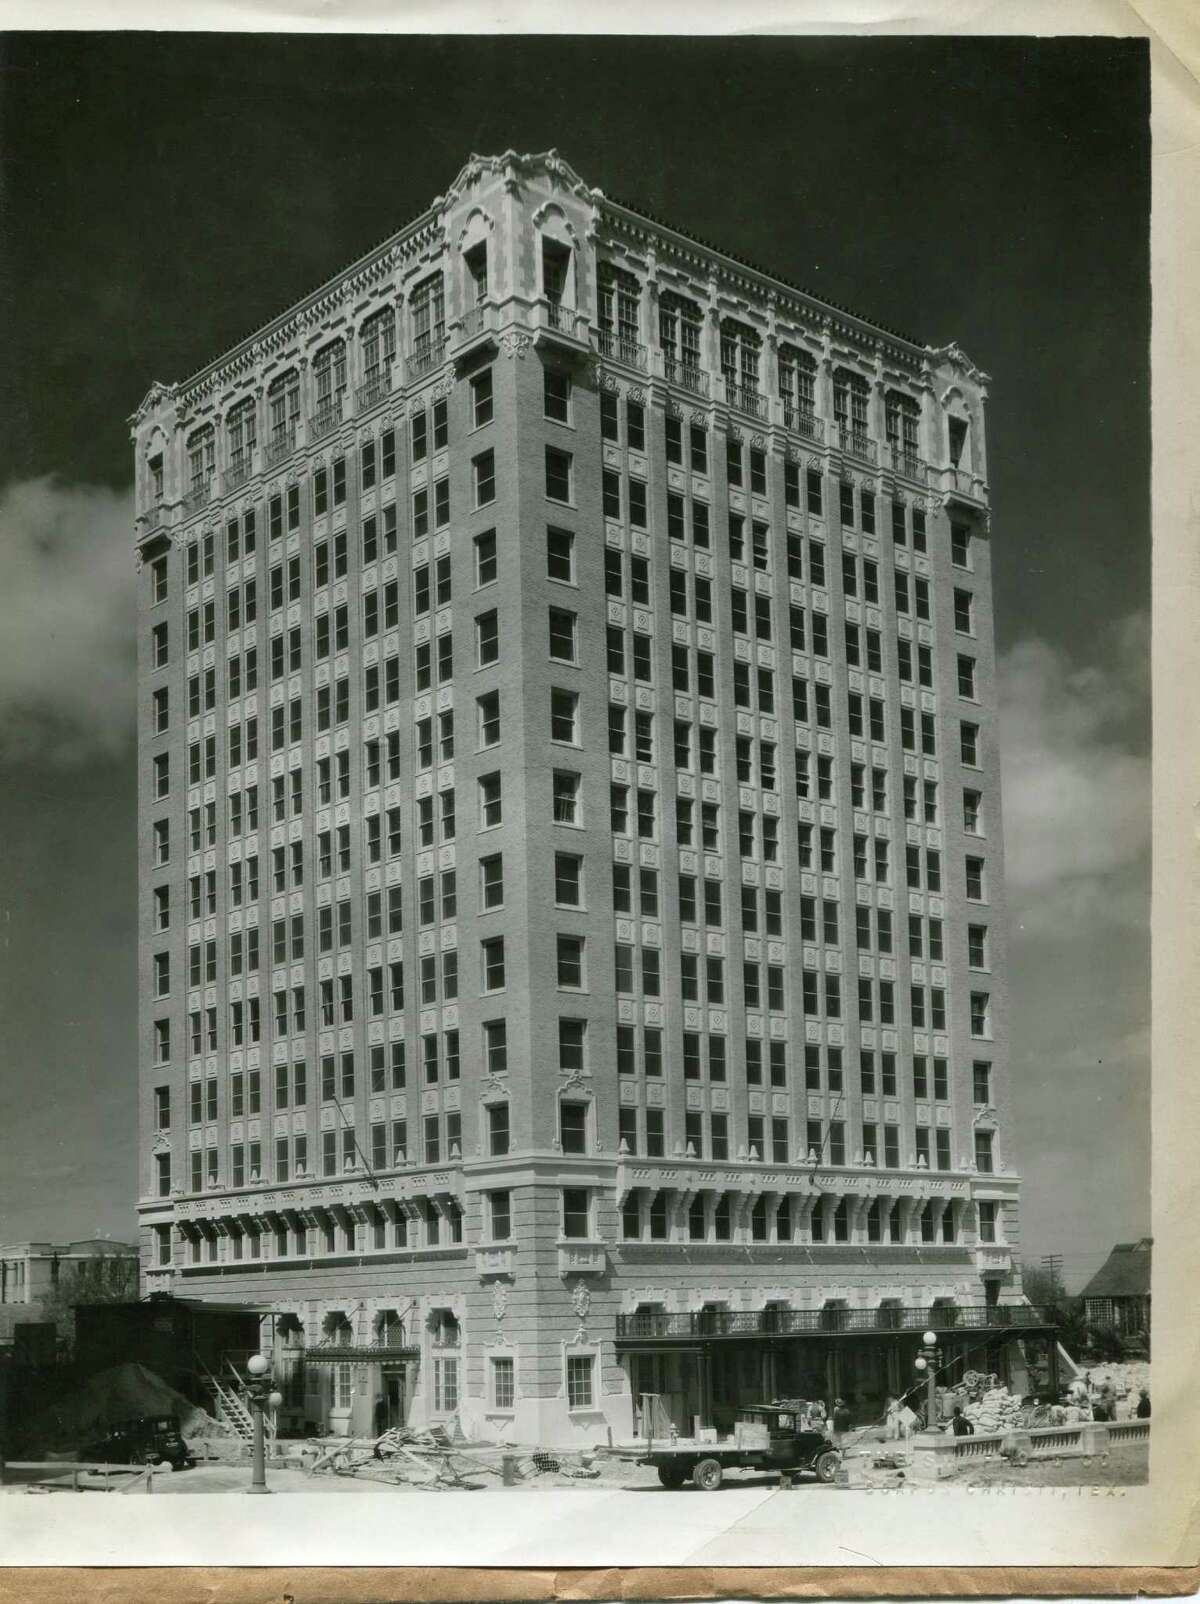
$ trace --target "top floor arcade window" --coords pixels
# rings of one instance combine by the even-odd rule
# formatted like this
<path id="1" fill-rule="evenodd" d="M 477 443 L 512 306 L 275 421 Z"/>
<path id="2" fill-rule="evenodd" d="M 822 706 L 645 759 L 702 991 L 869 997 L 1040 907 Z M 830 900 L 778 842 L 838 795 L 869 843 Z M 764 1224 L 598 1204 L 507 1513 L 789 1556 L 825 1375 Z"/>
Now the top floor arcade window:
<path id="1" fill-rule="evenodd" d="M 810 353 L 793 346 L 784 344 L 779 347 L 778 362 L 779 394 L 787 409 L 809 418 L 813 416 L 815 409 L 815 386 L 816 362 Z"/>
<path id="2" fill-rule="evenodd" d="M 918 440 L 920 409 L 916 399 L 899 391 L 889 390 L 885 399 L 885 424 L 888 443 L 892 450 L 906 458 L 915 458 L 919 455 Z"/>
<path id="3" fill-rule="evenodd" d="M 215 471 L 215 432 L 210 424 L 194 432 L 188 441 L 187 448 L 190 492 L 195 495 L 205 492 L 210 484 Z"/>
<path id="4" fill-rule="evenodd" d="M 868 437 L 868 410 L 870 387 L 866 378 L 845 368 L 835 369 L 833 378 L 835 422 L 843 435 L 849 435 L 856 441 L 865 441 Z"/>
<path id="5" fill-rule="evenodd" d="M 441 273 L 435 273 L 414 287 L 410 308 L 413 355 L 419 357 L 440 349 L 445 340 L 445 308 L 444 285 Z"/>
<path id="6" fill-rule="evenodd" d="M 758 390 L 760 341 L 756 332 L 747 325 L 726 318 L 722 323 L 720 340 L 722 375 L 728 387 L 754 394 Z"/>
<path id="7" fill-rule="evenodd" d="M 251 458 L 256 442 L 256 411 L 253 399 L 247 399 L 233 408 L 227 416 L 226 425 L 230 472 L 235 472 L 250 468 Z"/>
<path id="8" fill-rule="evenodd" d="M 271 381 L 268 391 L 268 420 L 272 444 L 279 444 L 293 431 L 300 412 L 300 387 L 298 370 L 292 369 L 277 376 Z"/>
<path id="9" fill-rule="evenodd" d="M 701 311 L 697 304 L 677 294 L 665 292 L 659 298 L 659 342 L 669 367 L 674 366 L 695 373 L 700 369 Z"/>
<path id="10" fill-rule="evenodd" d="M 636 360 L 640 349 L 640 332 L 639 311 L 640 287 L 636 278 L 608 263 L 602 263 L 600 268 L 599 299 L 599 322 L 602 338 L 602 348 L 624 360 Z"/>
<path id="11" fill-rule="evenodd" d="M 396 353 L 396 334 L 394 308 L 386 307 L 375 313 L 362 324 L 361 339 L 363 358 L 364 381 L 369 384 L 384 378 L 389 374 Z"/>
<path id="12" fill-rule="evenodd" d="M 317 412 L 322 412 L 337 404 L 346 388 L 346 361 L 345 342 L 339 338 L 323 347 L 315 357 L 313 367 L 316 391 Z"/>

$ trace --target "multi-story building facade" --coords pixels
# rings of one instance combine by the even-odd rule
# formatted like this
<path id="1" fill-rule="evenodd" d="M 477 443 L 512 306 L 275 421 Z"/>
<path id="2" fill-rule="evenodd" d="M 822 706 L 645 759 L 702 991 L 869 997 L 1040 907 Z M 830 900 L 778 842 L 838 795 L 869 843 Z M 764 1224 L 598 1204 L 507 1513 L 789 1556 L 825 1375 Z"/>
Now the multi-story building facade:
<path id="1" fill-rule="evenodd" d="M 138 502 L 141 856 L 141 1207 L 145 1285 L 262 1304 L 289 1369 L 286 1410 L 357 1429 L 401 1415 L 536 1441 L 629 1434 L 643 1394 L 682 1426 L 768 1393 L 846 1393 L 866 1412 L 911 1378 L 912 1351 L 932 1323 L 960 1365 L 1016 1363 L 1041 1323 L 1021 1298 L 1007 1066 L 1003 882 L 984 422 L 985 378 L 954 345 L 937 351 L 885 331 L 591 190 L 559 157 L 474 158 L 428 212 L 186 383 L 153 387 L 133 420 Z"/>

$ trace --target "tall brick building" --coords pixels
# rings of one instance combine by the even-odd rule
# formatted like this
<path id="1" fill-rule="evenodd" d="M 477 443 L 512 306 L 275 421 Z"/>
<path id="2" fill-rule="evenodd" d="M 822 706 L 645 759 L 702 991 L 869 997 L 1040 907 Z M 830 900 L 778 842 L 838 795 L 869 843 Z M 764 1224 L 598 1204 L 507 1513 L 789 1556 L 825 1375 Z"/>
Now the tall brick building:
<path id="1" fill-rule="evenodd" d="M 260 1304 L 286 1380 L 285 1418 L 363 1430 L 386 1419 L 459 1419 L 468 1431 L 565 1442 L 631 1432 L 642 1394 L 657 1419 L 727 1421 L 739 1400 L 841 1390 L 865 1416 L 910 1379 L 920 1332 L 935 1325 L 951 1360 L 975 1368 L 1037 1365 L 1046 1330 L 1021 1297 L 1006 1050 L 1005 932 L 982 375 L 955 345 L 934 350 L 871 324 L 591 189 L 557 155 L 473 159 L 427 212 L 194 377 L 152 388 L 132 421 L 139 501 L 141 1222 L 145 1287 Z"/>

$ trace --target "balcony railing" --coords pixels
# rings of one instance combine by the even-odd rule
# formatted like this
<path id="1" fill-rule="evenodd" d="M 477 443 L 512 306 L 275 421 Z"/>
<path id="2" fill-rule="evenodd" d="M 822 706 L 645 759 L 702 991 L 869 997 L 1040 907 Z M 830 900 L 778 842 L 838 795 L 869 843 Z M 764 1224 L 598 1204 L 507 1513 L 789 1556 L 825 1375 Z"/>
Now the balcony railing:
<path id="1" fill-rule="evenodd" d="M 784 427 L 818 443 L 823 437 L 824 422 L 809 410 L 799 407 L 785 399 L 782 403 Z"/>
<path id="2" fill-rule="evenodd" d="M 839 424 L 838 429 L 838 448 L 845 453 L 866 462 L 875 463 L 877 454 L 876 445 L 865 432 Z"/>
<path id="3" fill-rule="evenodd" d="M 560 300 L 544 297 L 541 302 L 541 318 L 542 326 L 561 334 L 573 340 L 586 340 L 586 318 L 583 314 Z"/>
<path id="4" fill-rule="evenodd" d="M 273 466 L 286 458 L 294 451 L 296 442 L 296 430 L 293 424 L 274 431 L 266 446 L 264 455 L 266 467 Z"/>
<path id="5" fill-rule="evenodd" d="M 408 364 L 409 374 L 412 379 L 419 379 L 440 365 L 443 359 L 447 342 L 443 333 L 434 338 L 428 338 L 415 345 L 410 355 Z"/>
<path id="6" fill-rule="evenodd" d="M 465 311 L 460 321 L 461 338 L 466 341 L 484 332 L 487 327 L 487 315 L 490 310 L 490 305 L 486 302 L 480 302 Z"/>
<path id="7" fill-rule="evenodd" d="M 927 466 L 913 449 L 906 447 L 902 444 L 892 443 L 889 447 L 889 454 L 893 471 L 918 483 L 925 483 L 927 478 Z"/>
<path id="8" fill-rule="evenodd" d="M 676 1313 L 641 1312 L 617 1315 L 617 1341 L 657 1338 L 682 1339 L 704 1337 L 766 1337 L 812 1333 L 869 1333 L 893 1331 L 920 1333 L 929 1328 L 939 1332 L 1046 1328 L 1054 1325 L 1045 1309 L 1029 1305 L 999 1305 L 991 1307 L 906 1307 L 885 1305 L 871 1309 L 825 1308 L 821 1309 L 707 1310 Z"/>
<path id="9" fill-rule="evenodd" d="M 390 364 L 368 374 L 365 380 L 356 390 L 356 405 L 360 410 L 368 408 L 385 398 L 390 393 L 392 386 L 392 376 Z"/>
<path id="10" fill-rule="evenodd" d="M 750 387 L 738 384 L 726 378 L 724 382 L 726 400 L 729 405 L 760 420 L 766 418 L 766 398 Z"/>
<path id="11" fill-rule="evenodd" d="M 709 377 L 697 364 L 686 362 L 679 362 L 668 356 L 664 356 L 664 374 L 668 382 L 677 385 L 698 395 L 707 396 L 709 392 Z"/>
<path id="12" fill-rule="evenodd" d="M 343 394 L 339 392 L 324 403 L 311 417 L 309 423 L 309 440 L 314 441 L 321 438 L 341 422 L 343 410 Z"/>
<path id="13" fill-rule="evenodd" d="M 183 511 L 185 516 L 208 504 L 212 494 L 213 477 L 211 475 L 199 483 L 194 485 L 185 495 L 182 502 Z"/>
<path id="14" fill-rule="evenodd" d="M 224 475 L 224 488 L 227 493 L 237 489 L 249 479 L 252 469 L 252 459 L 248 452 L 240 458 L 233 461 Z"/>
<path id="15" fill-rule="evenodd" d="M 627 366 L 643 371 L 647 369 L 647 356 L 645 347 L 635 340 L 629 339 L 610 329 L 603 329 L 598 330 L 598 345 L 601 355 L 620 362 Z"/>

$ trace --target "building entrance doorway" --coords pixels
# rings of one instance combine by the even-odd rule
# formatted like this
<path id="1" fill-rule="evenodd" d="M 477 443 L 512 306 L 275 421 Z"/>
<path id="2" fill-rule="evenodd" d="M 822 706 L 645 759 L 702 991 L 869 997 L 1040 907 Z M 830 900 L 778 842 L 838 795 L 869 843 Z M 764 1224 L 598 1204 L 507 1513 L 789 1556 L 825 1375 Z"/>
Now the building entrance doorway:
<path id="1" fill-rule="evenodd" d="M 381 1409 L 379 1423 L 380 1432 L 407 1425 L 408 1401 L 407 1366 L 385 1366 L 382 1373 Z"/>

